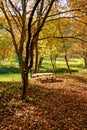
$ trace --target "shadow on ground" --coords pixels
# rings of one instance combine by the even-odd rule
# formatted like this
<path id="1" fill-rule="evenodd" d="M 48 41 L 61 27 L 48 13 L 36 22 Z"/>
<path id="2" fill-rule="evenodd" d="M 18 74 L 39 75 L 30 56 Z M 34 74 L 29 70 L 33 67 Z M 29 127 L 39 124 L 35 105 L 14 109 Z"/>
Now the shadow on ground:
<path id="1" fill-rule="evenodd" d="M 74 86 L 74 88 L 74 89 L 65 89 L 69 86 L 65 86 L 68 84 L 65 84 L 64 88 L 59 87 L 55 87 L 56 86 L 62 85 L 57 83 L 55 84 L 53 89 L 47 86 L 52 84 L 45 84 L 41 86 L 42 85 L 34 85 L 27 89 L 27 98 L 23 101 L 20 100 L 21 92 L 22 88 L 21 84 L 19 87 L 19 83 L 0 83 L 0 130 L 87 130 L 87 89 L 86 91 L 87 84 L 84 85 L 86 86 L 80 86 L 82 91 L 78 91 L 78 89 L 77 88 L 75 89 L 75 87 L 77 87 L 79 86 Z M 84 96 L 83 93 L 82 93 L 84 90 Z M 73 83 L 72 86 L 70 87 L 73 87 Z M 63 84 L 66 82 L 62 83 Z"/>

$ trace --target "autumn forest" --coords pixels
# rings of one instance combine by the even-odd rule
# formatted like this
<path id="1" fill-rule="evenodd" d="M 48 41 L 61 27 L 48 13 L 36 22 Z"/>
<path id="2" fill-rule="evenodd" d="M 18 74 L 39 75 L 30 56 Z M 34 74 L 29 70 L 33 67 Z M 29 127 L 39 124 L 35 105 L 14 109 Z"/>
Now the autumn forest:
<path id="1" fill-rule="evenodd" d="M 87 0 L 14 0 L 0 0 L 0 130 L 87 130 Z"/>

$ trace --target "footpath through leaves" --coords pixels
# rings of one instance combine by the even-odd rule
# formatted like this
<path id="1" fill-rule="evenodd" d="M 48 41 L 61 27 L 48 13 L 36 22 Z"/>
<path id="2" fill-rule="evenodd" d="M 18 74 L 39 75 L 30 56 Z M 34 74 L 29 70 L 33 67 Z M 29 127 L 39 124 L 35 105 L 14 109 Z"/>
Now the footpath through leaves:
<path id="1" fill-rule="evenodd" d="M 27 98 L 21 102 L 20 98 L 21 94 L 21 88 L 22 90 L 21 84 L 17 83 L 0 83 L 0 130 L 87 130 L 87 82 L 80 80 L 77 77 L 75 78 L 68 76 L 57 77 L 57 79 L 61 79 L 59 81 L 51 83 L 42 83 L 33 79 L 33 80 L 30 81 L 31 86 L 27 91 Z"/>

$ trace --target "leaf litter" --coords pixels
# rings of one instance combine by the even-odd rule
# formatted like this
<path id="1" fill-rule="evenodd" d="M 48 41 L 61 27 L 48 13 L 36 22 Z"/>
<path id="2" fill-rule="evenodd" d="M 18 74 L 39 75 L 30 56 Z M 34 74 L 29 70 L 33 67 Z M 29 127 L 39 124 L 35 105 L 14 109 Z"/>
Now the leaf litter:
<path id="1" fill-rule="evenodd" d="M 20 85 L 20 87 L 18 82 L 12 83 L 0 83 L 0 130 L 87 130 L 87 83 L 82 81 L 83 80 L 78 80 L 78 78 L 67 76 L 60 76 L 55 78 L 59 79 L 57 80 L 62 80 L 63 82 L 47 82 L 42 83 L 39 81 L 34 79 L 30 79 L 30 86 L 32 86 L 27 89 L 27 97 L 22 102 L 20 99 L 21 95 L 22 85 Z"/>

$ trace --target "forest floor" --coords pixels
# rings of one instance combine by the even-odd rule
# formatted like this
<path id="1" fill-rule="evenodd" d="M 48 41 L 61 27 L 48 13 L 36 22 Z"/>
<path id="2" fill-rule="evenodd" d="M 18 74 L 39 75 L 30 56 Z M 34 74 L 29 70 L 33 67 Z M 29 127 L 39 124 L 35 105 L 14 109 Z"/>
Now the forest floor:
<path id="1" fill-rule="evenodd" d="M 6 83 L 0 82 L 0 130 L 87 130 L 87 79 L 85 79 L 81 77 L 68 75 L 69 76 L 57 76 L 55 82 L 46 82 L 42 83 L 38 80 L 32 79 L 30 81 L 30 85 L 31 87 L 27 89 L 27 96 L 25 100 L 21 101 L 20 99 L 22 88 L 22 86 L 20 82 L 8 82 Z"/>

